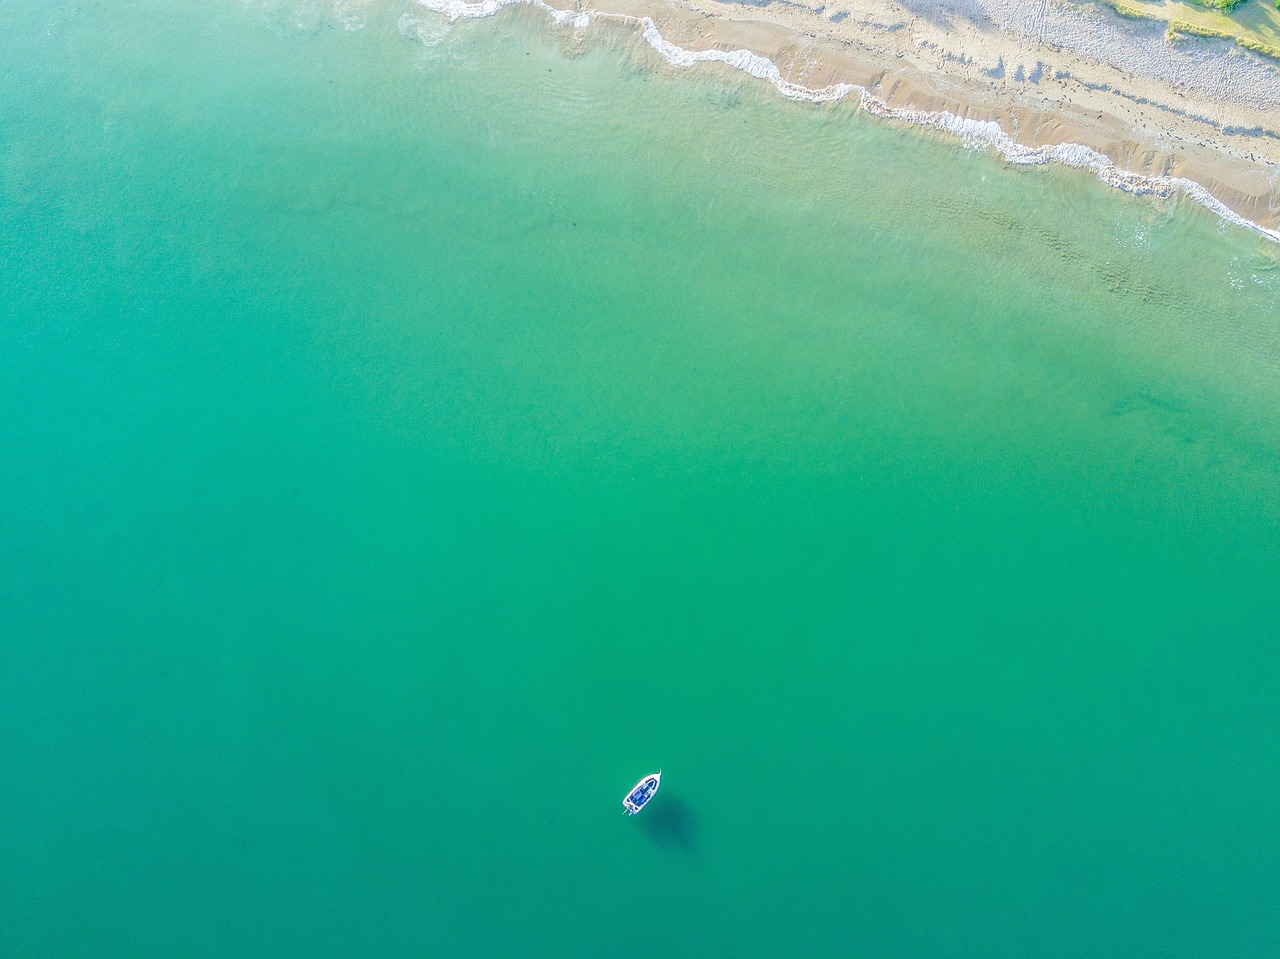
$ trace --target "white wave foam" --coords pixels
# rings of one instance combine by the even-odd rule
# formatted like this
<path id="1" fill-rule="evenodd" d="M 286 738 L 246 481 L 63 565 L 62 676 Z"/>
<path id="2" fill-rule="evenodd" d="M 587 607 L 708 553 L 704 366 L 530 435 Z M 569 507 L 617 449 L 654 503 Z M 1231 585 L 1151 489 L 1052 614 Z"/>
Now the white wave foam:
<path id="1" fill-rule="evenodd" d="M 418 0 L 419 4 L 430 10 L 443 14 L 451 21 L 459 19 L 478 19 L 493 16 L 504 7 L 516 4 L 525 4 L 535 6 L 545 11 L 555 23 L 572 25 L 575 29 L 585 29 L 589 24 L 592 14 L 554 8 L 542 0 L 480 0 L 480 2 L 466 2 L 466 0 Z"/>
<path id="2" fill-rule="evenodd" d="M 335 17 L 342 23 L 345 29 L 353 32 L 363 29 L 366 24 L 366 10 L 371 0 L 335 0 L 333 7 Z"/>
<path id="3" fill-rule="evenodd" d="M 451 31 L 452 27 L 448 25 L 441 25 L 432 17 L 432 24 L 406 13 L 401 15 L 397 22 L 397 26 L 401 34 L 406 38 L 416 40 L 428 48 L 434 47 L 444 40 Z"/>
<path id="4" fill-rule="evenodd" d="M 1150 176 L 1122 169 L 1109 158 L 1085 145 L 1074 143 L 1032 147 L 1017 142 L 996 122 L 964 118 L 946 111 L 925 111 L 892 107 L 857 84 L 842 83 L 822 88 L 811 88 L 786 80 L 774 61 L 745 49 L 731 50 L 689 50 L 665 40 L 651 17 L 636 18 L 625 14 L 589 13 L 558 9 L 541 0 L 417 0 L 423 6 L 446 16 L 450 20 L 491 17 L 504 7 L 516 4 L 530 4 L 546 11 L 554 22 L 585 30 L 593 16 L 638 23 L 645 41 L 672 66 L 687 68 L 706 62 L 720 62 L 767 82 L 786 98 L 825 104 L 856 95 L 863 110 L 879 118 L 900 121 L 933 128 L 960 138 L 968 146 L 992 149 L 1008 162 L 1020 165 L 1041 165 L 1051 163 L 1091 171 L 1107 185 L 1134 194 L 1167 197 L 1179 191 L 1226 221 L 1255 231 L 1280 243 L 1280 231 L 1267 228 L 1236 213 L 1201 184 L 1186 178 L 1161 175 Z"/>
<path id="5" fill-rule="evenodd" d="M 691 51 L 673 44 L 662 37 L 654 21 L 647 17 L 640 21 L 643 26 L 643 37 L 662 57 L 674 66 L 690 67 L 702 62 L 722 62 L 757 78 L 769 82 L 787 98 L 820 102 L 830 102 L 841 99 L 852 93 L 861 92 L 863 88 L 844 83 L 816 90 L 787 81 L 773 61 L 745 49 L 731 51 L 711 50 Z"/>

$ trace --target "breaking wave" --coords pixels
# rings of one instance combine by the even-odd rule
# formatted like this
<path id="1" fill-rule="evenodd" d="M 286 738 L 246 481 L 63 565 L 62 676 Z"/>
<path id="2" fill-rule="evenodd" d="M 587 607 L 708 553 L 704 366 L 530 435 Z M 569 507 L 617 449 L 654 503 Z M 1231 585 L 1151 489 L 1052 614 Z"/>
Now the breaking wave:
<path id="1" fill-rule="evenodd" d="M 786 98 L 823 104 L 856 97 L 862 110 L 874 116 L 933 128 L 960 138 L 966 145 L 992 149 L 1009 163 L 1024 165 L 1056 164 L 1091 171 L 1106 184 L 1133 194 L 1167 197 L 1180 192 L 1226 221 L 1257 232 L 1280 243 L 1280 231 L 1267 228 L 1236 213 L 1201 184 L 1184 177 L 1141 174 L 1119 168 L 1110 158 L 1082 144 L 1068 143 L 1033 148 L 1017 142 L 996 122 L 961 117 L 946 111 L 926 111 L 892 107 L 857 84 L 843 83 L 813 89 L 787 80 L 773 61 L 747 50 L 689 50 L 665 40 L 652 18 L 620 14 L 557 9 L 542 0 L 417 0 L 421 6 L 446 16 L 449 20 L 486 18 L 511 5 L 530 5 L 544 10 L 555 23 L 583 31 L 595 17 L 635 23 L 641 28 L 643 39 L 672 66 L 687 68 L 706 62 L 720 62 L 767 82 Z"/>

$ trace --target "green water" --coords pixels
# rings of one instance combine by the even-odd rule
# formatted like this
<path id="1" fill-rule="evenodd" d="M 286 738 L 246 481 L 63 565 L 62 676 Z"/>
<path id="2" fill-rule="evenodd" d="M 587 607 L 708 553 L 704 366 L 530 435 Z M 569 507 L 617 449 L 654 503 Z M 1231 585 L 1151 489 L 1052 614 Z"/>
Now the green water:
<path id="1" fill-rule="evenodd" d="M 9 0 L 0 36 L 0 955 L 4 957 L 611 957 L 650 948 L 663 957 L 1268 957 L 1280 950 L 1280 757 L 1280 248 L 1189 205 L 1128 197 L 1070 170 L 1006 170 L 990 155 L 837 108 L 797 105 L 726 71 L 673 72 L 623 33 L 595 29 L 580 43 L 528 10 L 452 27 L 401 2 Z M 661 766 L 663 790 L 639 818 L 621 816 L 622 793 Z"/>

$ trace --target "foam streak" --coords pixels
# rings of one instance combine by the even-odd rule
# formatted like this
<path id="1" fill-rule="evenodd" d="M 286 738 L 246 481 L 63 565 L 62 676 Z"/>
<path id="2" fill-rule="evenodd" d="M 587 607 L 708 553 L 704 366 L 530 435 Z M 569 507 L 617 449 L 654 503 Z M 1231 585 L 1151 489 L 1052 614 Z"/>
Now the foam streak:
<path id="1" fill-rule="evenodd" d="M 930 127 L 960 138 L 966 145 L 993 149 L 1011 164 L 1038 165 L 1053 163 L 1091 171 L 1107 185 L 1134 194 L 1167 197 L 1179 191 L 1226 221 L 1255 231 L 1280 243 L 1280 230 L 1269 229 L 1236 213 L 1201 184 L 1183 177 L 1151 176 L 1121 169 L 1110 158 L 1082 144 L 1068 143 L 1034 148 L 1017 142 L 994 121 L 982 121 L 961 117 L 946 111 L 924 111 L 892 107 L 857 84 L 845 83 L 814 89 L 786 80 L 774 62 L 748 50 L 688 50 L 666 40 L 651 17 L 636 18 L 625 14 L 590 13 L 558 9 L 541 0 L 417 0 L 422 6 L 447 16 L 449 20 L 488 18 L 507 5 L 528 4 L 544 10 L 554 22 L 585 30 L 593 17 L 604 17 L 638 24 L 645 41 L 671 65 L 685 69 L 706 62 L 720 62 L 771 84 L 783 97 L 823 104 L 857 96 L 861 109 L 877 117 Z"/>

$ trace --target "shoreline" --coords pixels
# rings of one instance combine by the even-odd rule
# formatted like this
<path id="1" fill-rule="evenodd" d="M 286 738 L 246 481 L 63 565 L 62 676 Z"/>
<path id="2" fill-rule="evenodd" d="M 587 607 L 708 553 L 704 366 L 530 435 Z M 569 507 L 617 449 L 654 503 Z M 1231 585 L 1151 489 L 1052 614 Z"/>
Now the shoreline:
<path id="1" fill-rule="evenodd" d="M 957 19 L 956 4 L 966 5 L 971 16 L 979 0 L 906 0 L 922 12 L 948 14 L 929 21 L 892 0 L 860 0 L 858 16 L 783 0 L 761 7 L 710 0 L 608 0 L 559 8 L 542 0 L 415 0 L 418 5 L 453 20 L 489 17 L 512 5 L 539 7 L 554 23 L 582 32 L 596 19 L 627 24 L 674 69 L 719 62 L 769 83 L 787 98 L 817 102 L 847 101 L 878 117 L 932 128 L 996 152 L 1015 166 L 1054 163 L 1089 170 L 1111 186 L 1131 193 L 1164 196 L 1181 193 L 1223 218 L 1280 243 L 1280 129 L 1280 70 L 1237 50 L 1177 51 L 1186 62 L 1170 61 L 1164 48 L 1154 49 L 1157 67 L 1144 73 L 1044 43 L 1032 42 L 1015 30 Z M 1227 85 L 1241 80 L 1221 73 L 1227 66 L 1260 74 L 1264 82 L 1241 94 Z M 1063 6 L 1050 9 L 1067 17 L 1107 17 L 1102 11 Z M 1131 42 L 1133 37 L 1103 34 L 1104 39 Z M 1139 44 L 1165 42 L 1138 36 Z"/>

